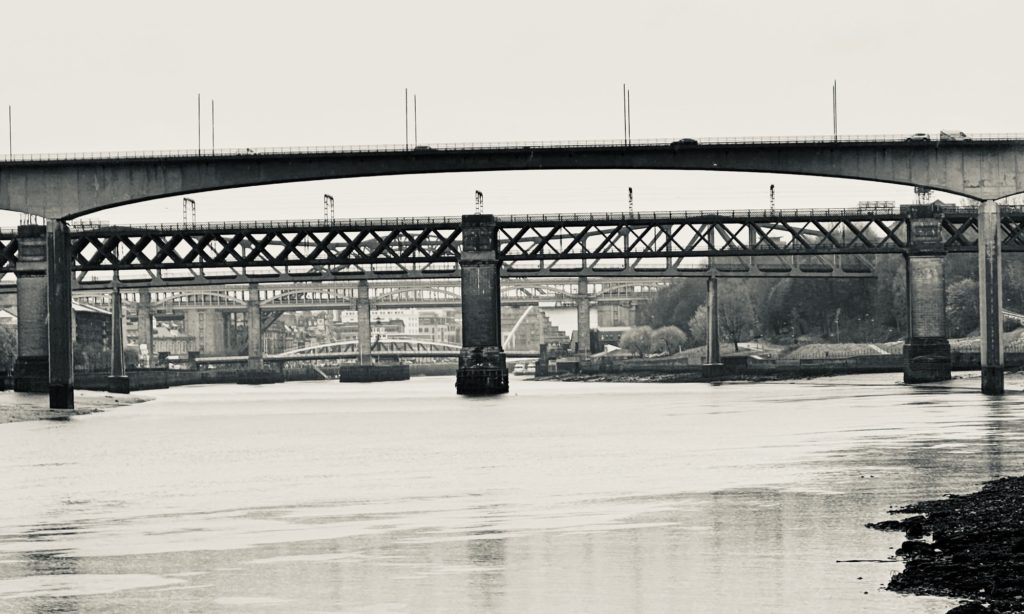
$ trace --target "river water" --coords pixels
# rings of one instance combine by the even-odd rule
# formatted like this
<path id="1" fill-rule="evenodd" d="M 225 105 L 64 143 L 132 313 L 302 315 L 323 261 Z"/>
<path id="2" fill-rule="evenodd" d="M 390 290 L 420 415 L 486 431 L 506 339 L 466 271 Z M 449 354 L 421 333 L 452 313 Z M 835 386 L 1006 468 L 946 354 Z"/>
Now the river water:
<path id="1" fill-rule="evenodd" d="M 63 421 L 0 424 L 0 611 L 17 612 L 787 612 L 945 612 L 951 601 L 892 594 L 880 588 L 900 564 L 887 560 L 901 536 L 864 529 L 863 523 L 886 519 L 889 506 L 975 489 L 982 480 L 1022 472 L 1024 394 L 989 400 L 976 393 L 977 380 L 914 389 L 895 384 L 898 375 L 884 374 L 777 383 L 695 384 L 633 384 L 512 381 L 512 394 L 496 398 L 458 398 L 451 377 L 378 384 L 291 383 L 268 386 L 195 386 L 147 393 L 154 401 Z"/>

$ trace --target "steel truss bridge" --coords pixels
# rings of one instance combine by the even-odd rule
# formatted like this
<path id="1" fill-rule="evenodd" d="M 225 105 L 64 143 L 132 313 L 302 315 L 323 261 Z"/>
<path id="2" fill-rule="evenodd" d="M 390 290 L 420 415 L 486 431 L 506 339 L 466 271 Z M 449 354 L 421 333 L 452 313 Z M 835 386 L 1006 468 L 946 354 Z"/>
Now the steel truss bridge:
<path id="1" fill-rule="evenodd" d="M 151 308 L 158 311 L 209 309 L 225 311 L 243 311 L 247 309 L 253 291 L 257 292 L 260 310 L 264 312 L 332 309 L 351 310 L 356 308 L 358 288 L 355 281 L 262 285 L 254 290 L 245 285 L 218 287 L 168 287 L 149 289 Z M 404 308 L 434 308 L 461 307 L 461 283 L 456 279 L 432 280 L 382 280 L 369 285 L 370 301 L 373 309 Z M 533 305 L 574 306 L 579 290 L 576 280 L 556 279 L 508 279 L 501 285 L 502 305 L 518 306 Z M 636 303 L 648 300 L 668 282 L 659 280 L 610 278 L 588 280 L 588 298 L 592 304 L 611 303 Z M 111 303 L 111 291 L 92 289 L 75 293 L 76 301 L 109 310 Z M 140 289 L 122 289 L 122 300 L 127 304 L 139 303 Z"/>
<path id="2" fill-rule="evenodd" d="M 504 277 L 628 277 L 707 276 L 711 257 L 720 276 L 842 276 L 871 274 L 870 254 L 904 253 L 912 248 L 909 230 L 914 220 L 903 210 L 816 209 L 808 210 L 586 214 L 499 216 L 497 220 L 498 257 Z M 75 226 L 72 238 L 75 289 L 109 288 L 116 270 L 123 286 L 218 285 L 247 282 L 289 282 L 355 279 L 458 278 L 461 247 L 461 218 L 443 218 L 395 218 L 325 221 L 244 222 L 198 225 Z M 976 251 L 978 218 L 974 207 L 945 207 L 941 220 L 942 240 L 947 252 Z M 1003 250 L 1024 252 L 1024 209 L 1001 207 Z M 18 257 L 18 239 L 14 231 L 0 232 L 0 284 L 13 285 Z"/>
<path id="3" fill-rule="evenodd" d="M 380 338 L 374 341 L 370 354 L 375 357 L 384 358 L 458 358 L 462 346 L 458 345 L 411 338 L 397 337 L 393 338 Z M 342 359 L 355 359 L 359 357 L 358 340 L 353 339 L 294 349 L 278 354 L 262 356 L 263 361 L 271 362 L 318 361 L 332 361 Z M 207 365 L 244 363 L 249 359 L 245 356 L 224 356 L 220 357 L 201 357 L 194 359 L 195 364 Z M 539 353 L 533 352 L 505 351 L 507 358 L 536 358 Z M 176 359 L 171 362 L 187 362 L 187 359 Z"/>

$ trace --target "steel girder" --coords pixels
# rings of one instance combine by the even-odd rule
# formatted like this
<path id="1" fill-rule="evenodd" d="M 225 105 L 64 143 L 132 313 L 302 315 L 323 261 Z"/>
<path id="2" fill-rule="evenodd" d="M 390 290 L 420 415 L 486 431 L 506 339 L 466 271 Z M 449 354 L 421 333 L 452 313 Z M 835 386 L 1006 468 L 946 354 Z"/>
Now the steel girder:
<path id="1" fill-rule="evenodd" d="M 709 258 L 721 274 L 771 276 L 864 274 L 872 269 L 868 255 L 905 252 L 909 249 L 908 217 L 900 213 L 840 212 L 766 213 L 644 215 L 636 220 L 625 215 L 518 216 L 498 219 L 498 253 L 505 276 L 668 276 L 707 275 Z M 74 267 L 78 287 L 107 286 L 115 270 L 126 285 L 186 285 L 235 283 L 245 281 L 303 281 L 363 278 L 457 278 L 462 233 L 457 221 L 405 220 L 363 227 L 320 222 L 265 226 L 256 223 L 202 227 L 156 226 L 106 226 L 79 230 L 73 233 Z M 973 211 L 945 213 L 940 224 L 948 251 L 975 251 L 977 222 Z M 1024 252 L 1024 212 L 1005 212 L 1002 221 L 1004 250 Z M 0 232 L 0 283 L 11 283 L 17 258 L 17 236 Z"/>

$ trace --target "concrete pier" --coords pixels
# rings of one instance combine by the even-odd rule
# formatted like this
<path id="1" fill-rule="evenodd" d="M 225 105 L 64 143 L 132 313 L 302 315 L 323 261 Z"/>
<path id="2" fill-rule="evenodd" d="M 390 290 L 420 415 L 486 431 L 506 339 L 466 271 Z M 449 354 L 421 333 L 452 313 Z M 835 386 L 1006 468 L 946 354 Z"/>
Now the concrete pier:
<path id="1" fill-rule="evenodd" d="M 108 378 L 108 392 L 126 394 L 130 392 L 130 384 L 125 372 L 124 359 L 123 332 L 122 307 L 122 299 L 115 271 L 115 284 L 112 291 L 111 312 L 111 372 Z"/>
<path id="2" fill-rule="evenodd" d="M 941 233 L 942 212 L 931 205 L 921 205 L 910 208 L 909 249 L 905 256 L 908 330 L 904 345 L 904 383 L 920 383 L 950 380 L 951 376 L 951 357 L 946 328 L 944 260 L 946 252 Z"/>
<path id="3" fill-rule="evenodd" d="M 1001 262 L 1001 248 L 1002 236 L 1000 214 L 997 202 L 990 200 L 986 200 L 979 204 L 978 219 L 979 304 L 980 320 L 982 393 L 1000 395 L 1004 393 L 1004 359 L 1002 305 L 1003 296 Z"/>
<path id="4" fill-rule="evenodd" d="M 14 367 L 14 391 L 45 393 L 49 391 L 49 383 L 47 304 L 46 227 L 41 225 L 25 225 L 18 228 L 18 260 L 16 264 L 17 286 L 17 323 L 18 353 Z"/>
<path id="5" fill-rule="evenodd" d="M 456 380 L 457 393 L 467 395 L 488 395 L 508 392 L 508 372 L 500 337 L 500 281 L 496 247 L 497 243 L 495 218 L 491 215 L 465 215 L 462 219 L 463 244 L 460 259 L 462 290 L 462 319 L 463 347 L 460 354 Z"/>
<path id="6" fill-rule="evenodd" d="M 358 365 L 371 365 L 371 315 L 368 280 L 363 279 L 358 281 L 356 305 L 357 313 L 357 331 Z"/>
<path id="7" fill-rule="evenodd" d="M 259 285 L 255 283 L 250 283 L 248 291 L 247 310 L 248 344 L 248 361 L 247 368 L 252 369 L 263 369 L 262 317 L 260 303 Z"/>
<path id="8" fill-rule="evenodd" d="M 705 377 L 713 377 L 721 372 L 722 366 L 720 352 L 718 303 L 718 278 L 712 273 L 707 282 L 706 323 L 706 361 L 702 368 L 702 372 Z"/>
<path id="9" fill-rule="evenodd" d="M 591 348 L 590 343 L 590 313 L 591 305 L 590 301 L 588 279 L 584 275 L 578 278 L 576 302 L 577 312 L 577 356 L 581 358 L 585 358 L 589 356 Z"/>
<path id="10" fill-rule="evenodd" d="M 48 337 L 49 358 L 49 385 L 50 407 L 54 409 L 74 409 L 74 403 L 72 278 L 70 232 L 66 222 L 59 220 L 48 220 L 47 224 L 46 241 Z"/>

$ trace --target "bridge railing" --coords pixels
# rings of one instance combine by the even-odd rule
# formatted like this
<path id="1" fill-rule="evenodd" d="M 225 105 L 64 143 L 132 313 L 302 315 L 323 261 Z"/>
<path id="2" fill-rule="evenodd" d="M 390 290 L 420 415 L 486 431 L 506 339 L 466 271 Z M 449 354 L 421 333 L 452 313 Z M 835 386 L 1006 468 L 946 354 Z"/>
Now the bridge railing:
<path id="1" fill-rule="evenodd" d="M 383 153 L 402 153 L 427 154 L 440 151 L 493 150 L 626 147 L 632 148 L 661 147 L 676 144 L 686 147 L 725 145 L 825 144 L 834 143 L 895 143 L 911 141 L 919 145 L 923 143 L 948 143 L 937 133 L 927 134 L 929 140 L 922 140 L 907 134 L 779 136 L 746 137 L 741 136 L 645 139 L 631 139 L 628 143 L 620 139 L 544 141 L 440 143 L 414 146 L 401 144 L 298 146 L 294 147 L 255 147 L 208 149 L 144 150 L 126 151 L 12 154 L 0 155 L 0 162 L 42 162 L 168 158 L 222 157 Z M 967 141 L 1024 141 L 1024 134 L 1016 133 L 970 134 Z"/>
<path id="2" fill-rule="evenodd" d="M 363 228 L 405 226 L 459 226 L 462 222 L 461 216 L 443 216 L 439 217 L 397 217 L 317 219 L 268 220 L 244 220 L 195 223 L 125 224 L 111 224 L 107 222 L 73 221 L 71 225 L 72 232 L 87 232 L 122 229 L 164 232 L 197 231 L 281 229 L 298 227 L 305 228 Z M 774 218 L 864 215 L 890 216 L 898 213 L 898 207 L 864 209 L 853 206 L 849 207 L 792 209 L 712 209 L 665 211 L 572 213 L 495 215 L 498 223 L 565 222 L 618 222 L 697 218 L 702 217 L 770 217 Z M 0 235 L 16 234 L 16 229 L 0 229 Z M 966 208 L 955 208 L 956 211 L 966 211 Z M 1024 206 L 1015 208 L 1024 211 Z"/>

